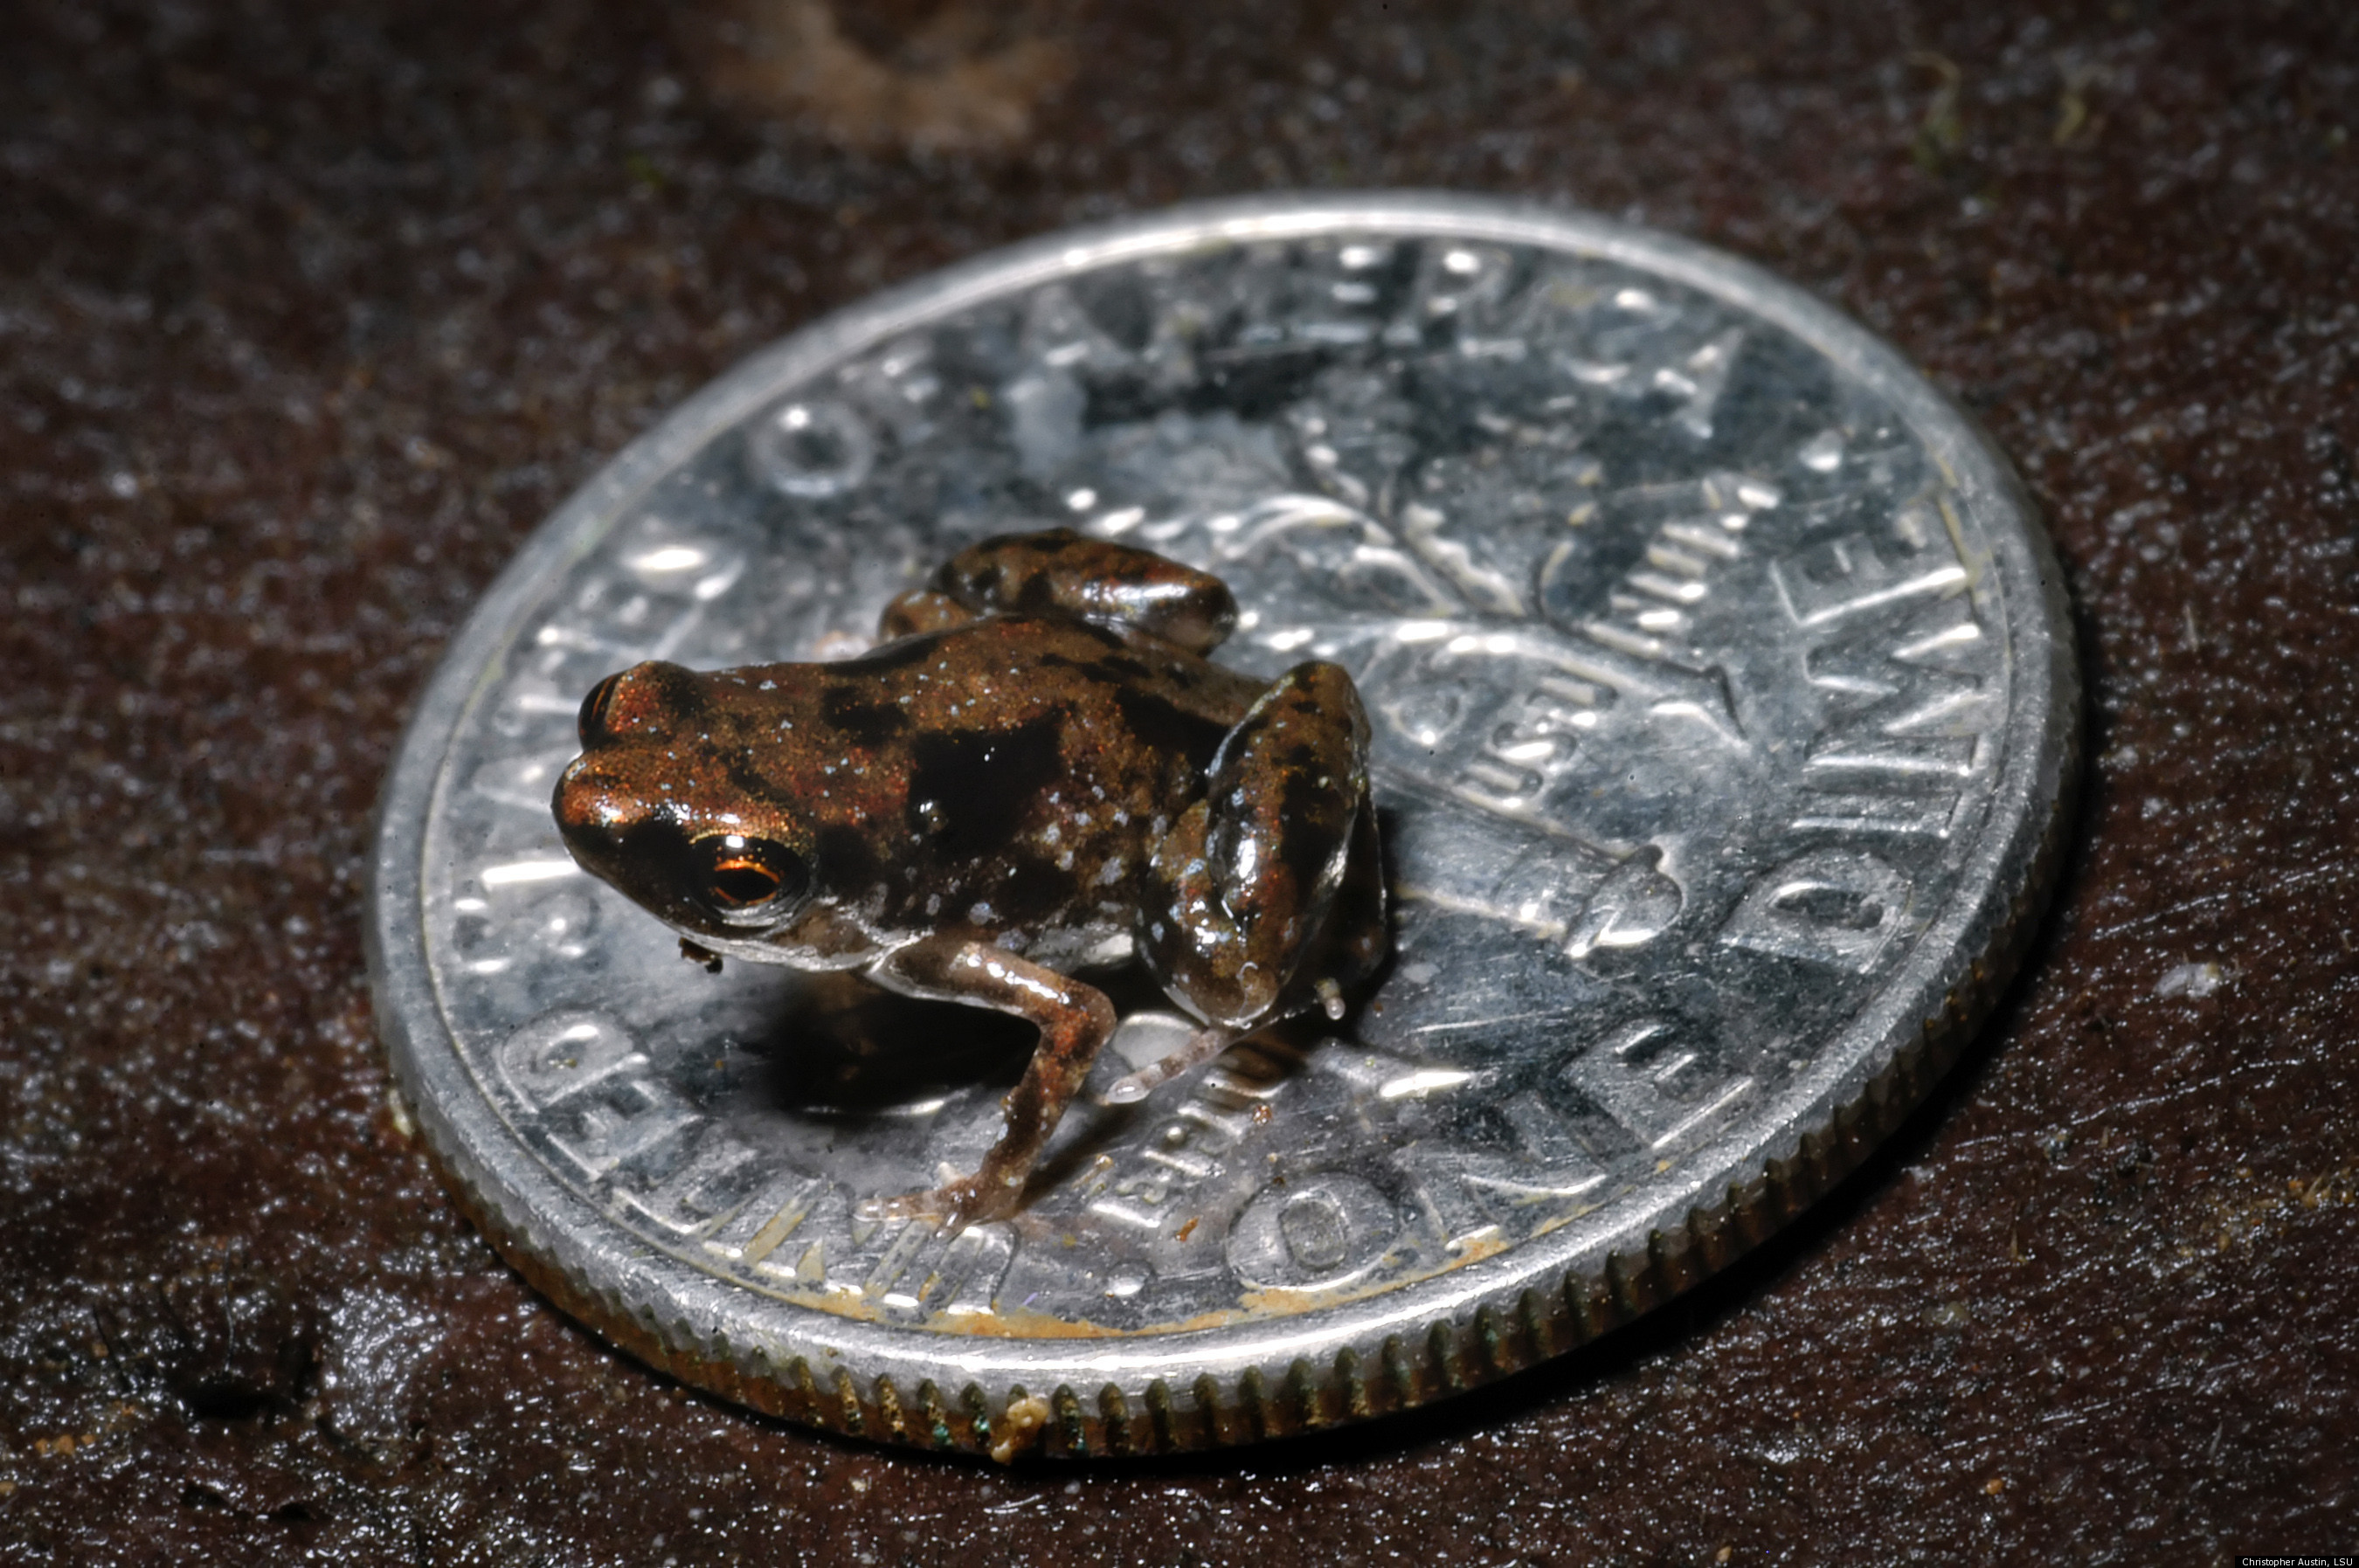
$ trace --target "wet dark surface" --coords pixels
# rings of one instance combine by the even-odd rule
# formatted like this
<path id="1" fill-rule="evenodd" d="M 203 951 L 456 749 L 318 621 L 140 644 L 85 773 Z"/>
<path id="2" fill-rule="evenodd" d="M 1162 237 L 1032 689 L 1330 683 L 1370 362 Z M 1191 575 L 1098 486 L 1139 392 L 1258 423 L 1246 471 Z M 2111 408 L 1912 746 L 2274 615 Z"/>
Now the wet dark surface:
<path id="1" fill-rule="evenodd" d="M 2333 5 L 1527 5 L 866 6 L 764 0 L 761 15 L 494 4 L 111 10 L 55 0 L 0 25 L 0 1561 L 461 1563 L 1554 1563 L 2222 1562 L 2236 1550 L 2359 1550 L 2359 1126 L 2352 1108 L 2359 902 L 2359 12 Z M 2093 762 L 2074 861 L 2027 974 L 1967 1063 L 1872 1165 L 1775 1245 L 1673 1309 L 1564 1363 L 1432 1413 L 1315 1444 L 1132 1468 L 997 1470 L 822 1440 L 694 1396 L 604 1349 L 525 1289 L 464 1224 L 388 1117 L 358 936 L 369 811 L 408 704 L 476 593 L 550 506 L 670 404 L 756 345 L 881 284 L 1065 222 L 1248 189 L 1384 183 L 1524 193 L 1639 218 L 1765 261 L 1886 331 L 1990 424 L 2049 511 L 2082 618 Z"/>

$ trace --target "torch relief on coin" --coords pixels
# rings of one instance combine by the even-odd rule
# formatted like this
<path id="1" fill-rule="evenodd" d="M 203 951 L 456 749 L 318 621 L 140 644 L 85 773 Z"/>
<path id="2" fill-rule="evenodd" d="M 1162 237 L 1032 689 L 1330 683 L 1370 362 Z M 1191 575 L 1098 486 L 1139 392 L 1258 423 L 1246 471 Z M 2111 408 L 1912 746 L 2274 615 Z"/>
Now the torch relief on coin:
<path id="1" fill-rule="evenodd" d="M 402 1098 L 459 1201 L 534 1285 L 633 1355 L 749 1406 L 837 1430 L 925 1448 L 1076 1456 L 1201 1450 L 1413 1409 L 1562 1353 L 1646 1311 L 1738 1257 L 1843 1176 L 1954 1060 L 2012 970 L 2048 886 L 2076 760 L 2078 689 L 2060 579 L 2029 502 L 1991 443 L 1890 347 L 1802 290 L 1712 249 L 1589 216 L 1457 197 L 1383 193 L 1207 204 L 1068 232 L 986 256 L 851 308 L 753 355 L 628 448 L 537 532 L 452 644 L 402 744 L 384 800 L 368 931 L 378 1017 Z M 1056 526 L 1147 548 L 1222 578 L 1242 611 L 1217 661 L 1266 678 L 1314 657 L 1344 665 L 1364 698 L 1391 913 L 1391 959 L 1337 1022 L 1314 1011 L 1125 1106 L 1093 1103 L 1190 1031 L 1153 986 L 1114 989 L 1125 1014 L 1014 1218 L 962 1230 L 862 1216 L 860 1200 L 975 1168 L 1031 1042 L 1020 1024 L 780 968 L 685 964 L 672 933 L 574 865 L 549 814 L 583 697 L 603 676 L 649 658 L 705 669 L 857 654 L 886 601 L 981 538 Z"/>

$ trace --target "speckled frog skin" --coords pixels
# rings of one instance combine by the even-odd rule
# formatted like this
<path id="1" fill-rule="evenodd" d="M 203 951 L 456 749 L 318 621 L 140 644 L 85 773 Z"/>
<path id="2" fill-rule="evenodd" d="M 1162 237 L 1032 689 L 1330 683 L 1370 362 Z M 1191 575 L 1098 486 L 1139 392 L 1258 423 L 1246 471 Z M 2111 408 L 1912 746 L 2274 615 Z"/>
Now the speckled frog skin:
<path id="1" fill-rule="evenodd" d="M 1182 1052 L 1121 1082 L 1110 1098 L 1128 1101 L 1264 1024 L 1319 1005 L 1340 1017 L 1343 992 L 1381 963 L 1386 940 L 1375 818 L 1366 784 L 1367 723 L 1349 676 L 1333 664 L 1303 663 L 1268 685 L 1207 662 L 1236 619 L 1233 597 L 1218 579 L 1147 552 L 1060 531 L 992 538 L 962 553 L 884 613 L 881 645 L 858 659 L 701 673 L 658 661 L 600 682 L 581 708 L 582 754 L 560 779 L 553 810 L 576 860 L 679 932 L 690 955 L 860 971 L 892 990 L 1016 1013 L 1038 1025 L 1041 1042 L 1006 1105 L 1006 1128 L 976 1173 L 932 1191 L 873 1199 L 868 1212 L 964 1226 L 1016 1213 L 1041 1150 L 1116 1022 L 1106 996 L 1070 972 L 1136 955 L 1201 1027 Z"/>

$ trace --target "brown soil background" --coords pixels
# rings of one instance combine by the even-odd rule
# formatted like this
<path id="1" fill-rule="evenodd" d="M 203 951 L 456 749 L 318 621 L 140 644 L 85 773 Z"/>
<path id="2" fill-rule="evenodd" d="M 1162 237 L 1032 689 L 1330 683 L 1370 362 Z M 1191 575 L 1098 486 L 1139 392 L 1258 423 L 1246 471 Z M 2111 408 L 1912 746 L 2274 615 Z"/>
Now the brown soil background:
<path id="1" fill-rule="evenodd" d="M 2358 886 L 2359 9 L 2247 1 L 1953 6 L 1918 0 L 1115 5 L 761 0 L 742 12 L 500 1 L 125 7 L 29 0 L 0 17 L 0 1562 L 1338 1563 L 2222 1563 L 2237 1550 L 2359 1550 L 2359 1133 L 2353 1109 Z M 358 936 L 370 810 L 408 703 L 475 596 L 528 529 L 633 434 L 749 349 L 878 286 L 1067 222 L 1251 189 L 1385 185 L 1526 194 L 1656 223 L 1765 262 L 1886 332 L 1990 425 L 2047 509 L 2075 593 L 2091 695 L 2090 781 L 2056 910 L 2001 1013 L 1931 1102 L 1827 1205 L 1727 1276 L 1571 1359 L 1428 1414 L 1326 1440 L 1188 1462 L 1003 1470 L 822 1439 L 701 1398 L 605 1349 L 527 1290 L 462 1221 L 388 1117 Z M 2158 986 L 2186 964 L 2219 967 L 2208 995 Z"/>

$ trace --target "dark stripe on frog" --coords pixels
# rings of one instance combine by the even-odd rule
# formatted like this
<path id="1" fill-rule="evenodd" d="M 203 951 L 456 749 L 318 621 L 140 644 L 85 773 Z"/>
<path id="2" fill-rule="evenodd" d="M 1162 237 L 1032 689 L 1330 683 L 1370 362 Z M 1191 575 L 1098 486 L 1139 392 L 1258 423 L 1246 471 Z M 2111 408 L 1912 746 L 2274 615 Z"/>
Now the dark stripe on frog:
<path id="1" fill-rule="evenodd" d="M 855 900 L 862 891 L 875 887 L 886 872 L 867 834 L 857 827 L 838 824 L 821 828 L 816 837 L 816 871 L 814 886 L 843 893 L 848 889 Z"/>
<path id="2" fill-rule="evenodd" d="M 791 808 L 795 804 L 790 794 L 756 766 L 752 750 L 709 742 L 703 750 L 705 767 L 698 771 L 704 775 L 715 770 L 725 774 L 734 792 L 744 800 L 759 803 L 774 811 Z"/>
<path id="3" fill-rule="evenodd" d="M 1082 633 L 1116 654 L 1126 654 L 1131 646 L 1118 632 L 1093 621 L 1080 619 L 1074 619 L 1066 622 L 1071 628 Z"/>
<path id="4" fill-rule="evenodd" d="M 1008 572 L 1005 566 L 995 570 L 993 585 L 993 595 L 999 602 L 1029 613 L 1050 614 L 1065 612 L 1057 597 L 1060 586 L 1045 569 L 1024 581 L 1021 588 L 1011 600 L 1006 593 Z"/>
<path id="5" fill-rule="evenodd" d="M 1076 882 L 1083 872 L 1095 872 L 1096 863 L 1086 863 L 1071 871 L 1061 871 L 1049 860 L 1027 854 L 1014 859 L 1006 877 L 988 892 L 988 901 L 1000 918 L 999 924 L 1029 928 L 1047 928 L 1076 922 L 1087 914 Z M 1094 893 L 1103 891 L 1093 884 L 1089 891 Z"/>
<path id="6" fill-rule="evenodd" d="M 1012 729 L 962 730 L 919 737 L 913 745 L 907 818 L 911 831 L 926 836 L 928 856 L 942 862 L 969 862 L 1007 850 L 1053 784 L 1066 772 L 1060 741 L 1065 715 L 1052 713 Z"/>
<path id="7" fill-rule="evenodd" d="M 1186 757 L 1199 776 L 1205 771 L 1228 731 L 1227 725 L 1184 709 L 1166 697 L 1151 691 L 1124 686 L 1114 691 L 1114 700 L 1129 730 L 1151 752 Z"/>
<path id="8" fill-rule="evenodd" d="M 1038 667 L 1054 669 L 1071 669 L 1109 686 L 1149 680 L 1155 673 L 1147 664 L 1127 654 L 1112 654 L 1093 659 L 1078 659 L 1049 652 L 1037 660 Z"/>
<path id="9" fill-rule="evenodd" d="M 1307 896 L 1339 846 L 1345 842 L 1352 822 L 1352 801 L 1332 784 L 1322 787 L 1308 770 L 1316 764 L 1315 752 L 1310 758 L 1290 757 L 1280 815 L 1283 829 L 1277 848 L 1278 859 L 1294 877 L 1298 896 Z"/>
<path id="10" fill-rule="evenodd" d="M 861 685 L 830 686 L 821 697 L 821 717 L 854 743 L 872 750 L 881 748 L 908 728 L 908 715 L 895 703 L 875 701 Z"/>

